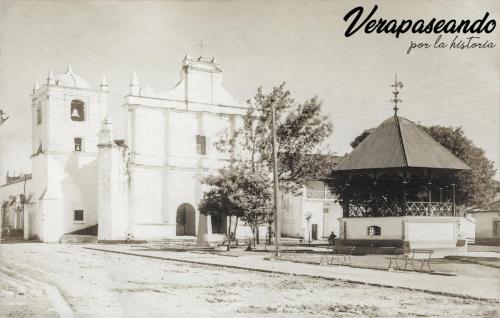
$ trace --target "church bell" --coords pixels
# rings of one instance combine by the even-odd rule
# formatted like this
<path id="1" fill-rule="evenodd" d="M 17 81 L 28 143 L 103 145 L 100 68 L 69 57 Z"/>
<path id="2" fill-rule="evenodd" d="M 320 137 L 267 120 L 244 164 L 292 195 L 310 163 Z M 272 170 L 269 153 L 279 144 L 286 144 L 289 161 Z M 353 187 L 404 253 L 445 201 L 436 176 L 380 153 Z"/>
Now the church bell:
<path id="1" fill-rule="evenodd" d="M 72 117 L 80 118 L 79 112 L 78 112 L 77 108 L 73 108 L 71 116 Z"/>

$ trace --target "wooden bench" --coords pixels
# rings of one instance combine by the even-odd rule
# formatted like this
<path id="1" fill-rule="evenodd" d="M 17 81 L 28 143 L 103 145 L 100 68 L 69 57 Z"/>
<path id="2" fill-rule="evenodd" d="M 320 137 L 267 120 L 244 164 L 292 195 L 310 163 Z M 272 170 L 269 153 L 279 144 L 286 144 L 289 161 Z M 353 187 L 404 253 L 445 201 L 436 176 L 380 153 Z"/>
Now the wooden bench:
<path id="1" fill-rule="evenodd" d="M 411 266 L 412 270 L 416 271 L 415 264 L 420 263 L 420 271 L 423 271 L 424 266 L 426 263 L 429 271 L 431 271 L 430 265 L 431 257 L 435 250 L 427 249 L 410 249 L 408 254 L 402 253 L 404 254 L 398 254 L 394 257 L 389 257 L 389 264 L 388 269 L 390 269 L 394 263 L 394 269 L 401 269 L 406 270 L 409 264 Z M 404 269 L 403 266 L 403 261 L 404 263 Z"/>
<path id="2" fill-rule="evenodd" d="M 353 246 L 333 246 L 329 252 L 323 253 L 320 260 L 320 264 L 333 265 L 336 259 L 338 265 L 352 265 L 352 261 L 351 256 L 356 247 Z"/>
<path id="3" fill-rule="evenodd" d="M 314 251 L 310 249 L 299 248 L 296 246 L 290 246 L 290 248 L 287 248 L 285 244 L 282 248 L 285 248 L 280 250 L 279 257 L 277 257 L 277 259 L 284 260 L 296 261 L 298 260 L 297 256 L 299 255 L 310 254 Z"/>
<path id="4" fill-rule="evenodd" d="M 233 242 L 232 246 L 238 246 L 239 244 L 238 239 L 234 238 L 233 237 L 230 241 L 232 244 Z M 220 246 L 224 246 L 227 242 L 228 245 L 229 243 L 229 239 L 225 239 L 227 240 L 224 240 Z"/>

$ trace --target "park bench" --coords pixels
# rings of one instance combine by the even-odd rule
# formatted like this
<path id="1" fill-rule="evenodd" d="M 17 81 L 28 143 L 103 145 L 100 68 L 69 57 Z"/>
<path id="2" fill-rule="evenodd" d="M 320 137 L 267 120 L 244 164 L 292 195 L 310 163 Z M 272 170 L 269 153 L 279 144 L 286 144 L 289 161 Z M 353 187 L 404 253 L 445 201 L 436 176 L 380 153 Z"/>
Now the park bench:
<path id="1" fill-rule="evenodd" d="M 296 246 L 291 246 L 283 245 L 281 250 L 280 251 L 278 259 L 283 260 L 296 261 L 298 260 L 297 256 L 300 255 L 307 254 L 305 253 L 309 253 L 312 251 L 309 249 L 303 249 L 299 248 Z"/>
<path id="2" fill-rule="evenodd" d="M 223 241 L 221 245 L 219 246 L 224 246 L 225 244 L 229 244 L 230 241 L 231 243 L 231 245 L 234 246 L 238 246 L 239 244 L 238 239 L 236 237 L 232 236 L 229 237 Z"/>
<path id="3" fill-rule="evenodd" d="M 429 271 L 431 271 L 430 265 L 431 257 L 435 250 L 427 249 L 410 249 L 408 253 L 398 254 L 394 257 L 389 257 L 389 265 L 388 270 L 394 265 L 393 269 L 401 269 L 406 270 L 409 264 L 411 266 L 412 270 L 416 271 L 416 265 L 420 264 L 420 271 L 423 271 L 424 266 L 426 263 Z M 404 267 L 402 266 L 404 262 Z"/>
<path id="4" fill-rule="evenodd" d="M 338 265 L 352 265 L 352 261 L 351 256 L 355 249 L 355 246 L 333 246 L 329 252 L 321 254 L 320 264 L 333 265 L 336 259 Z"/>

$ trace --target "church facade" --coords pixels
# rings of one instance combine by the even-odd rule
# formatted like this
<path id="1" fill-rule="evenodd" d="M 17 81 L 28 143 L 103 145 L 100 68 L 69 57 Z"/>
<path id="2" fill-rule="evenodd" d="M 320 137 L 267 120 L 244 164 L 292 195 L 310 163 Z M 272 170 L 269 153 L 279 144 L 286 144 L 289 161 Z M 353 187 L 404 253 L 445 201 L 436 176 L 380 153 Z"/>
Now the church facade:
<path id="1" fill-rule="evenodd" d="M 198 206 L 208 188 L 201 180 L 228 164 L 231 154 L 219 152 L 214 144 L 223 136 L 229 136 L 242 126 L 248 107 L 231 96 L 222 85 L 222 70 L 216 59 L 192 58 L 187 54 L 182 62 L 179 82 L 171 91 L 158 92 L 147 86 L 141 85 L 135 71 L 120 110 L 126 124 L 124 139 L 116 139 L 112 121 L 108 115 L 109 86 L 104 76 L 98 88 L 93 88 L 69 66 L 65 73 L 56 75 L 51 69 L 44 85 L 33 87 L 31 108 L 32 118 L 32 176 L 26 184 L 12 176 L 0 189 L 0 202 L 2 206 L 2 234 L 22 231 L 24 239 L 37 238 L 44 242 L 60 242 L 64 235 L 95 233 L 96 224 L 98 241 L 151 240 L 179 237 L 206 242 L 224 241 L 228 220 L 212 220 L 210 216 L 199 215 Z M 310 187 L 309 182 L 300 196 L 282 194 L 281 213 L 284 236 L 318 239 L 326 238 L 331 231 L 338 233 L 339 206 L 330 193 Z M 241 238 L 252 236 L 250 228 L 240 223 L 237 234 Z M 264 224 L 259 231 L 262 239 L 267 228 Z"/>
<path id="2" fill-rule="evenodd" d="M 37 237 L 44 242 L 57 242 L 64 235 L 98 224 L 98 240 L 103 241 L 118 241 L 130 238 L 145 240 L 179 236 L 201 236 L 206 233 L 212 233 L 210 218 L 199 214 L 197 207 L 206 189 L 200 180 L 206 175 L 212 174 L 228 162 L 228 155 L 218 152 L 213 143 L 225 134 L 230 134 L 241 125 L 247 106 L 232 98 L 222 85 L 222 70 L 217 60 L 193 59 L 187 54 L 182 63 L 180 80 L 173 90 L 163 93 L 141 85 L 135 72 L 128 94 L 124 98 L 122 112 L 126 119 L 125 140 L 115 140 L 112 122 L 108 116 L 108 85 L 104 77 L 98 89 L 93 89 L 69 67 L 66 73 L 56 76 L 50 71 L 46 83 L 40 87 L 36 83 L 32 97 L 32 179 L 30 188 L 32 207 L 28 216 L 29 237 Z"/>
<path id="3" fill-rule="evenodd" d="M 165 93 L 156 93 L 148 87 L 141 87 L 135 74 L 123 107 L 127 120 L 127 134 L 123 145 L 116 144 L 112 137 L 112 127 L 110 121 L 106 119 L 100 134 L 101 138 L 98 145 L 99 169 L 99 211 L 99 240 L 119 240 L 127 238 L 129 234 L 138 239 L 150 239 L 178 236 L 200 236 L 207 233 L 212 233 L 210 218 L 199 214 L 197 207 L 206 189 L 201 180 L 204 176 L 214 173 L 225 165 L 229 157 L 217 151 L 213 144 L 225 134 L 230 134 L 240 125 L 247 110 L 246 106 L 233 99 L 222 85 L 222 72 L 217 60 L 192 59 L 187 55 L 183 61 L 180 81 L 172 91 Z"/>

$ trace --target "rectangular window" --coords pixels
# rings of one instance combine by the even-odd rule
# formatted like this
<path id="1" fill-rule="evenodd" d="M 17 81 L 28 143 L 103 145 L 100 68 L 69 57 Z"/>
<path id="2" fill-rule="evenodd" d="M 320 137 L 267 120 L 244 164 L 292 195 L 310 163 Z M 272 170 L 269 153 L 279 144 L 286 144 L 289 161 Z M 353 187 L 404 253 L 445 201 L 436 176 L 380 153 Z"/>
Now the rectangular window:
<path id="1" fill-rule="evenodd" d="M 367 228 L 367 232 L 368 236 L 380 236 L 381 234 L 381 228 L 378 226 L 370 226 Z"/>
<path id="2" fill-rule="evenodd" d="M 74 138 L 74 151 L 82 151 L 82 138 L 76 137 L 78 138 Z"/>
<path id="3" fill-rule="evenodd" d="M 84 222 L 84 210 L 74 210 L 74 221 L 77 222 Z"/>
<path id="4" fill-rule="evenodd" d="M 206 138 L 205 136 L 197 135 L 196 138 L 197 155 L 206 155 Z"/>

